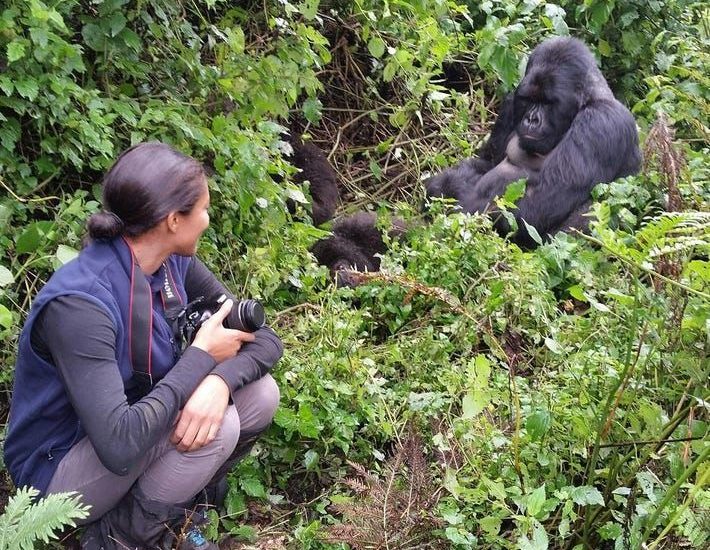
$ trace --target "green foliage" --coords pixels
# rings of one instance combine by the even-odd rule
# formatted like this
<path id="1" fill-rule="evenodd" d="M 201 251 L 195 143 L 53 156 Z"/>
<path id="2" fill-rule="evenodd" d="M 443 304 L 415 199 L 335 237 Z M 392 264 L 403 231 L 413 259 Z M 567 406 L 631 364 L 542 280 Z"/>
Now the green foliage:
<path id="1" fill-rule="evenodd" d="M 283 398 L 270 432 L 231 473 L 226 516 L 212 515 L 212 537 L 227 533 L 247 542 L 277 532 L 292 545 L 324 549 L 323 532 L 349 519 L 336 512 L 355 500 L 346 480 L 353 460 L 379 479 L 392 479 L 394 495 L 406 496 L 407 472 L 387 478 L 392 452 L 415 425 L 438 501 L 432 509 L 431 545 L 484 549 L 660 546 L 671 536 L 700 548 L 707 543 L 708 319 L 710 312 L 707 125 L 708 12 L 704 4 L 681 0 L 637 1 L 440 0 L 231 2 L 216 0 L 204 3 L 8 0 L 0 13 L 0 333 L 0 382 L 9 387 L 18 332 L 33 298 L 50 273 L 80 250 L 84 220 L 99 207 L 99 177 L 122 149 L 140 140 L 161 139 L 203 161 L 213 171 L 211 226 L 201 243 L 200 254 L 236 293 L 263 299 L 287 350 L 276 372 Z M 516 85 L 528 52 L 545 36 L 570 33 L 589 42 L 614 90 L 632 107 L 643 132 L 661 109 L 678 129 L 688 167 L 674 179 L 686 211 L 663 213 L 669 183 L 659 169 L 598 186 L 592 236 L 562 235 L 528 253 L 497 236 L 484 216 L 444 215 L 445 205 L 435 202 L 426 221 L 418 215 L 422 178 L 473 153 L 487 132 L 501 94 Z M 324 269 L 314 266 L 308 247 L 327 232 L 287 213 L 286 199 L 301 203 L 308 193 L 294 186 L 282 132 L 302 129 L 327 151 L 340 176 L 346 210 L 377 201 L 381 213 L 391 209 L 390 199 L 409 199 L 393 206 L 410 227 L 403 239 L 391 242 L 380 272 L 356 289 L 332 289 Z M 524 188 L 515 183 L 500 201 L 510 212 Z"/>
<path id="2" fill-rule="evenodd" d="M 74 493 L 64 493 L 52 494 L 36 501 L 39 491 L 28 487 L 19 490 L 10 499 L 4 511 L 0 517 L 0 550 L 31 550 L 35 548 L 36 541 L 41 540 L 47 542 L 55 537 L 55 530 L 67 525 L 75 526 L 74 520 L 86 518 L 88 514 L 88 507 L 80 504 L 79 497 Z"/>

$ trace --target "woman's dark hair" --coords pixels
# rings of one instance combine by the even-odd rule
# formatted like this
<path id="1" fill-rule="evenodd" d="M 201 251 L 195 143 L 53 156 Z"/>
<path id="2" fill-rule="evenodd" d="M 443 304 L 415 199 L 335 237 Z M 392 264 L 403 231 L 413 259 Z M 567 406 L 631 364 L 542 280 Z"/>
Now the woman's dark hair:
<path id="1" fill-rule="evenodd" d="M 119 235 L 138 236 L 154 227 L 171 212 L 187 213 L 193 208 L 203 191 L 201 183 L 206 176 L 203 166 L 197 161 L 160 142 L 139 143 L 124 151 L 105 175 L 103 182 L 103 211 L 92 215 L 87 223 L 90 239 L 112 238 Z"/>

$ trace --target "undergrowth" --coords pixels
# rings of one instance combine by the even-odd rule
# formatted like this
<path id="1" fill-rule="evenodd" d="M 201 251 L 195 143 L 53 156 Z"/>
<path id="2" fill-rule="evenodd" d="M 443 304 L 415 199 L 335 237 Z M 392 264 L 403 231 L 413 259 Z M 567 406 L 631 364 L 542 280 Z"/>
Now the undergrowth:
<path id="1" fill-rule="evenodd" d="M 226 515 L 211 514 L 210 535 L 231 547 L 346 548 L 650 548 L 705 547 L 709 539 L 708 387 L 710 318 L 708 112 L 709 11 L 703 3 L 682 0 L 605 2 L 344 0 L 163 2 L 7 0 L 0 14 L 0 262 L 1 413 L 7 411 L 18 332 L 34 297 L 53 269 L 77 255 L 87 216 L 98 208 L 99 177 L 123 148 L 140 140 L 161 139 L 202 160 L 211 169 L 212 222 L 199 253 L 236 293 L 261 299 L 287 347 L 276 372 L 283 399 L 271 429 L 231 475 Z M 643 174 L 597 186 L 592 235 L 561 235 L 530 253 L 497 236 L 483 216 L 445 215 L 445 205 L 434 203 L 423 217 L 423 178 L 474 153 L 487 134 L 503 93 L 515 86 L 527 53 L 544 37 L 569 32 L 588 41 L 617 96 L 631 107 L 639 123 L 647 161 Z M 284 205 L 299 194 L 283 137 L 285 131 L 303 135 L 324 150 L 340 176 L 341 215 L 365 207 L 406 219 L 409 231 L 391 244 L 379 273 L 362 275 L 357 289 L 335 289 L 307 250 L 328 228 L 314 228 L 303 211 L 294 220 Z"/>

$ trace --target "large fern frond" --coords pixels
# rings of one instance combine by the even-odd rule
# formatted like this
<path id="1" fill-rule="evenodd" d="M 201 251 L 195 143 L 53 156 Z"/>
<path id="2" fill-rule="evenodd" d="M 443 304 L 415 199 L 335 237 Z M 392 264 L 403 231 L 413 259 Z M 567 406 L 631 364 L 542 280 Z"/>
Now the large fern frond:
<path id="1" fill-rule="evenodd" d="M 692 248 L 710 246 L 710 213 L 689 211 L 691 212 L 680 212 L 664 213 L 652 219 L 641 228 L 635 235 L 635 239 L 641 252 L 647 257 L 654 257 L 672 252 L 678 252 Z"/>
<path id="2" fill-rule="evenodd" d="M 64 493 L 50 494 L 38 501 L 34 502 L 39 493 L 35 488 L 27 487 L 18 490 L 16 494 L 10 499 L 4 512 L 0 517 L 0 550 L 33 550 L 35 540 L 41 539 L 46 542 L 55 535 L 54 531 L 66 525 L 75 526 L 74 520 L 87 517 L 89 507 L 81 504 L 77 493 Z"/>

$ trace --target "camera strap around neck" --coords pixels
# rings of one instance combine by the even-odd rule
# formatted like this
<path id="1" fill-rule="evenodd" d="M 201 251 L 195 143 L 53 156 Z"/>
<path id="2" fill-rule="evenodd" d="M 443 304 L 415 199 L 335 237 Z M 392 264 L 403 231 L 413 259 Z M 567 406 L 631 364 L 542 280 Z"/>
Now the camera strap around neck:
<path id="1" fill-rule="evenodd" d="M 148 281 L 137 262 L 134 252 L 129 245 L 131 256 L 128 339 L 129 343 L 131 365 L 133 370 L 133 378 L 142 395 L 146 395 L 153 387 L 152 357 L 153 292 Z M 177 291 L 171 271 L 167 262 L 162 264 L 164 278 L 161 287 L 161 296 L 165 312 L 182 307 L 182 300 Z"/>

